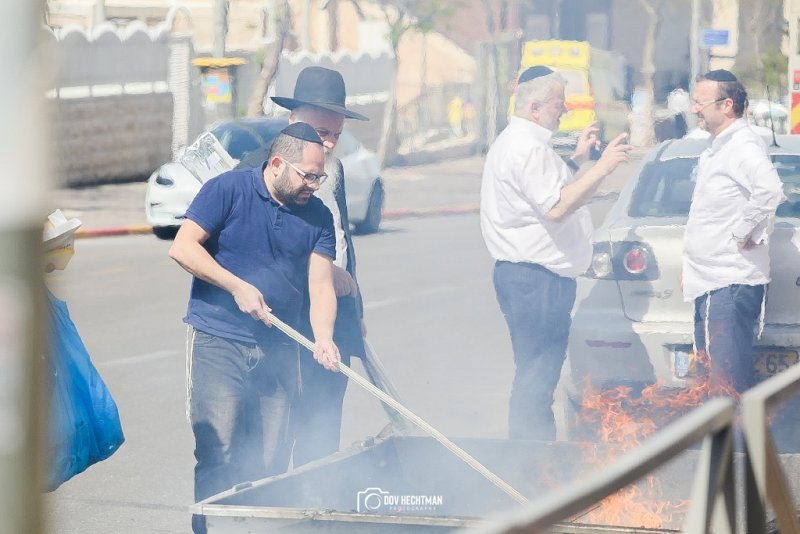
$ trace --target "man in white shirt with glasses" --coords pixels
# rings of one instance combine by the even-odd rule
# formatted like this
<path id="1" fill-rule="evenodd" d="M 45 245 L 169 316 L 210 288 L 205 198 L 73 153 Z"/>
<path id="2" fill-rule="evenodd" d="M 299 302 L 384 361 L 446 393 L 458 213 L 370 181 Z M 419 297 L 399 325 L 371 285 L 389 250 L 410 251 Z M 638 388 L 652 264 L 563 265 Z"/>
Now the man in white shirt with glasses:
<path id="1" fill-rule="evenodd" d="M 685 231 L 683 267 L 683 291 L 685 300 L 694 302 L 694 340 L 699 362 L 711 361 L 707 364 L 713 389 L 721 393 L 729 393 L 731 387 L 740 393 L 752 386 L 755 373 L 753 359 L 753 340 L 762 328 L 766 299 L 766 286 L 770 280 L 769 235 L 772 231 L 777 207 L 784 199 L 781 181 L 771 161 L 764 140 L 746 123 L 747 92 L 733 74 L 725 70 L 713 70 L 699 77 L 693 94 L 692 111 L 702 121 L 710 135 L 709 146 L 700 156 L 696 174 L 696 183 Z"/>

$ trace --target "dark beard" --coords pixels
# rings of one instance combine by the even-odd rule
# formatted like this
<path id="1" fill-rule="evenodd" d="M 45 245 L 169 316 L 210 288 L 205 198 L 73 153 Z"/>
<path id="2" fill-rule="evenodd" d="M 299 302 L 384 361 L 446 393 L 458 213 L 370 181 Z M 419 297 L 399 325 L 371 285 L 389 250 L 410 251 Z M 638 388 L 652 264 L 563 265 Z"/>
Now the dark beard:
<path id="1" fill-rule="evenodd" d="M 288 175 L 288 167 L 274 180 L 273 187 L 274 187 L 279 201 L 288 206 L 304 206 L 308 204 L 310 197 L 301 199 L 300 194 L 309 190 L 304 185 L 297 189 L 292 189 L 291 181 Z"/>

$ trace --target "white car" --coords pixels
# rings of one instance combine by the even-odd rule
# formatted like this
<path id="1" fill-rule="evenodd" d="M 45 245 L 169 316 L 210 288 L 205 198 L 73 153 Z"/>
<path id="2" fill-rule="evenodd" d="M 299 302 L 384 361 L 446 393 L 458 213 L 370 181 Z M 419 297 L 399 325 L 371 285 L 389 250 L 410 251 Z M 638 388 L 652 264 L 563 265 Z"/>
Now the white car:
<path id="1" fill-rule="evenodd" d="M 570 431 L 588 385 L 595 390 L 607 391 L 618 386 L 630 386 L 634 397 L 645 386 L 658 383 L 667 388 L 685 388 L 694 368 L 692 349 L 693 335 L 693 304 L 684 302 L 681 287 L 683 237 L 694 185 L 694 174 L 698 156 L 707 145 L 707 141 L 691 139 L 666 141 L 650 151 L 637 172 L 626 184 L 604 222 L 594 233 L 594 253 L 590 271 L 578 279 L 578 290 L 568 349 L 568 378 L 563 383 L 568 437 L 575 437 Z M 787 200 L 778 207 L 775 229 L 770 241 L 772 281 L 769 285 L 764 330 L 761 339 L 756 341 L 755 364 L 758 379 L 764 379 L 798 362 L 800 346 L 800 136 L 777 136 L 778 146 L 770 146 L 769 151 L 782 181 Z"/>
<path id="2" fill-rule="evenodd" d="M 385 193 L 376 156 L 368 150 L 345 128 L 333 153 L 342 160 L 346 178 L 346 199 L 350 221 L 359 233 L 373 233 L 379 230 Z M 172 239 L 184 219 L 186 210 L 203 184 L 179 162 L 171 162 L 163 165 L 150 176 L 146 189 L 145 208 L 147 222 L 152 226 L 154 234 L 163 239 Z M 249 153 L 269 143 L 287 124 L 286 118 L 248 118 L 222 122 L 212 127 L 210 131 L 230 155 L 236 160 L 240 160 Z"/>

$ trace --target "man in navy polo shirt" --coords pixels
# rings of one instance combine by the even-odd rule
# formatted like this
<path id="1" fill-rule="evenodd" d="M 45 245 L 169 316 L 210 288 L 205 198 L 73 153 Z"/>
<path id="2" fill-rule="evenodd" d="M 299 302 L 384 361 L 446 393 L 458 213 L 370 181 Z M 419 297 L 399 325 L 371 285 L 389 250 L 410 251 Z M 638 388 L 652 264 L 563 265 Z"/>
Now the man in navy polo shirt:
<path id="1" fill-rule="evenodd" d="M 168 254 L 194 277 L 185 322 L 189 325 L 187 346 L 189 415 L 195 438 L 195 498 L 197 502 L 241 482 L 258 479 L 282 471 L 275 463 L 275 454 L 284 444 L 290 407 L 297 390 L 299 362 L 298 345 L 270 327 L 268 311 L 295 327 L 299 322 L 306 287 L 311 301 L 311 322 L 316 348 L 313 357 L 328 370 L 336 370 L 341 356 L 332 339 L 337 302 L 332 281 L 332 261 L 335 257 L 335 239 L 331 213 L 313 194 L 325 178 L 322 139 L 310 125 L 301 122 L 287 126 L 275 140 L 268 158 L 261 168 L 229 171 L 207 182 L 195 198 Z M 203 516 L 192 517 L 194 532 L 206 532 Z"/>

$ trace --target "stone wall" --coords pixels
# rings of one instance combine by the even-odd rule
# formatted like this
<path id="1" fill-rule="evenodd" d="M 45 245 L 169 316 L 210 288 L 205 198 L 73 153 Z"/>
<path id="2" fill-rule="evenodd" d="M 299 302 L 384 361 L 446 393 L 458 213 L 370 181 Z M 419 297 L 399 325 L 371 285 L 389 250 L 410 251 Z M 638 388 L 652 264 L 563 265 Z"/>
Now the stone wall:
<path id="1" fill-rule="evenodd" d="M 54 62 L 47 95 L 52 114 L 53 156 L 56 184 L 63 187 L 146 179 L 157 167 L 171 160 L 175 151 L 191 142 L 203 124 L 199 98 L 192 98 L 198 91 L 197 70 L 189 64 L 194 54 L 190 35 L 173 32 L 177 18 L 189 16 L 176 7 L 170 11 L 165 21 L 152 28 L 138 21 L 121 28 L 105 22 L 87 31 L 77 27 L 55 29 L 43 28 L 43 42 L 51 49 Z"/>
<path id="2" fill-rule="evenodd" d="M 171 159 L 173 100 L 171 93 L 154 93 L 139 95 L 123 95 L 55 100 L 53 113 L 54 157 L 56 172 L 57 186 L 63 187 L 146 179 L 153 170 Z"/>

